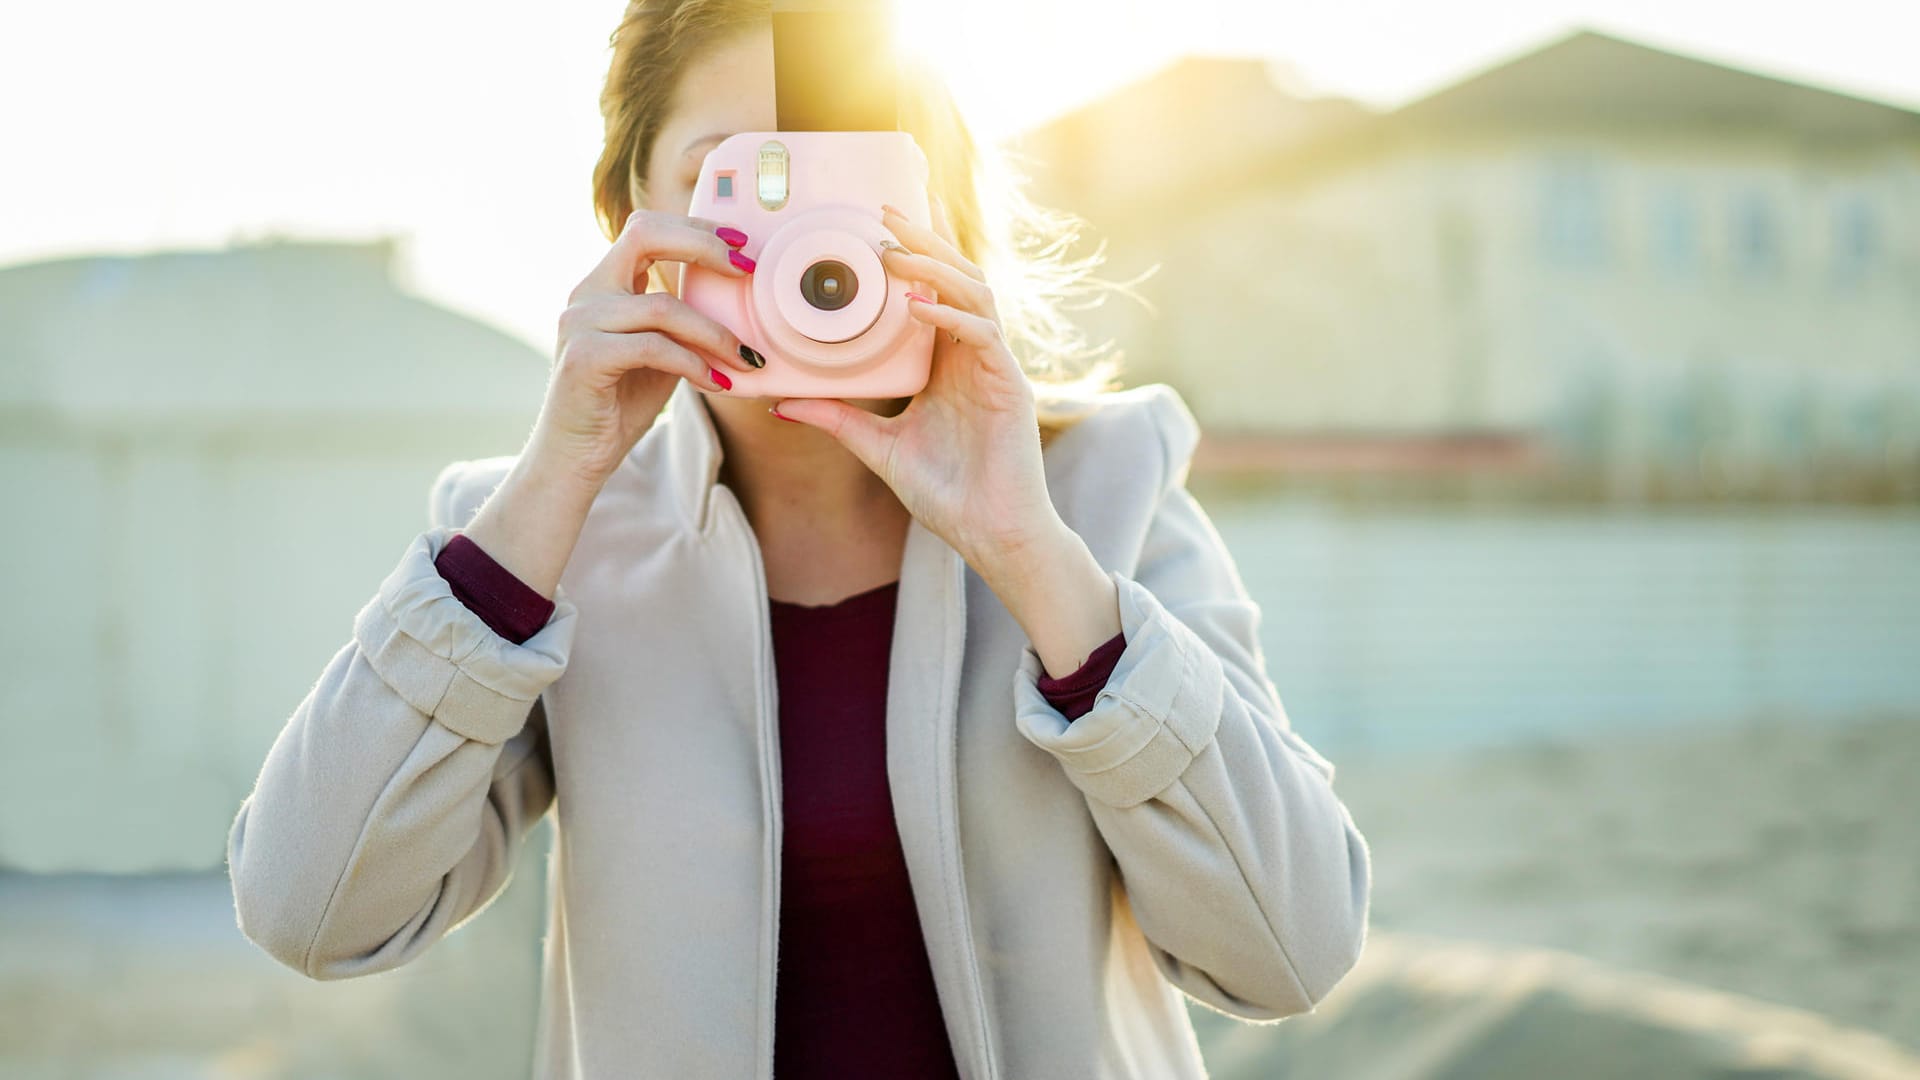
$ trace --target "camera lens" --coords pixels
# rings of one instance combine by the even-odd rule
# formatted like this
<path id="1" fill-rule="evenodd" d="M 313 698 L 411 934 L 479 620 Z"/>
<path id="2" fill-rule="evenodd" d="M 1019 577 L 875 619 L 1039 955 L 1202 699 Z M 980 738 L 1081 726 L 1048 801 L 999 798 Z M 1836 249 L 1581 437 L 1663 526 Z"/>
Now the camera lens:
<path id="1" fill-rule="evenodd" d="M 858 282 L 851 268 L 843 262 L 829 259 L 817 262 L 808 267 L 800 279 L 800 289 L 805 300 L 815 308 L 826 311 L 839 310 L 852 301 L 858 291 Z"/>

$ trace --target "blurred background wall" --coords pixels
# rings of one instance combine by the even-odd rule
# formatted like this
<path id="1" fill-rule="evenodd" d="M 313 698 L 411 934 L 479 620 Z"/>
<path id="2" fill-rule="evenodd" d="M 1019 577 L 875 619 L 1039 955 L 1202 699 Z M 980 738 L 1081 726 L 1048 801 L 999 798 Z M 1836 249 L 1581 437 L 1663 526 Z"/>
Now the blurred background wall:
<path id="1" fill-rule="evenodd" d="M 0 764 L 0 1076 L 244 1077 L 525 1075 L 543 913 L 541 884 L 549 823 L 540 826 L 516 873 L 527 879 L 417 968 L 347 986 L 313 983 L 283 968 L 238 934 L 225 867 L 227 830 L 287 715 L 351 632 L 353 615 L 392 566 L 394 537 L 426 528 L 426 487 L 447 460 L 517 448 L 544 392 L 544 358 L 519 340 L 401 291 L 392 278 L 395 244 L 269 240 L 228 250 L 72 257 L 0 269 L 0 485 L 11 511 L 4 548 L 11 613 L 0 633 Z"/>
<path id="2" fill-rule="evenodd" d="M 1338 764 L 1336 784 L 1375 849 L 1374 931 L 1364 965 L 1314 1015 L 1253 1027 L 1193 1008 L 1216 1076 L 1920 1076 L 1920 504 L 1920 113 L 1598 31 L 1557 32 L 1389 108 L 1309 91 L 1270 61 L 1188 54 L 1008 138 L 1033 169 L 1039 201 L 1080 213 L 1142 302 L 1118 295 L 1078 316 L 1125 349 L 1125 381 L 1176 385 L 1206 430 L 1192 481 L 1261 604 L 1267 664 L 1295 726 Z M 266 231 L 222 245 L 20 258 L 0 271 L 0 486 L 12 511 L 4 562 L 14 615 L 0 633 L 0 1075 L 31 1077 L 523 1076 L 530 1047 L 550 823 L 540 825 L 507 892 L 413 966 L 364 980 L 318 985 L 283 969 L 237 935 L 223 862 L 226 829 L 277 732 L 425 516 L 426 485 L 445 461 L 515 452 L 538 410 L 550 344 L 420 289 L 401 236 L 321 239 Z M 475 223 L 515 265 L 514 213 Z"/>

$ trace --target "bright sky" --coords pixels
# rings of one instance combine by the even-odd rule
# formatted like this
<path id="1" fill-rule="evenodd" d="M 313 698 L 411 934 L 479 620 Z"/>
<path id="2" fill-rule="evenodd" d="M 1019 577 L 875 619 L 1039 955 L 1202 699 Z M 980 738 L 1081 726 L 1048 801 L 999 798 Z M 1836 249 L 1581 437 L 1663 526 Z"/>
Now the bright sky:
<path id="1" fill-rule="evenodd" d="M 234 0 L 177 0 L 167 4 L 75 1 L 6 5 L 0 29 L 0 264 L 81 252 L 212 246 L 264 233 L 353 239 L 395 232 L 406 239 L 400 271 L 408 288 L 521 336 L 545 353 L 564 297 L 606 249 L 592 219 L 588 183 L 600 136 L 596 102 L 622 0 L 432 3 L 412 0 L 338 0 L 316 7 Z M 1920 5 L 1907 0 L 1827 0 L 1817 5 L 1763 5 L 1714 0 L 1355 0 L 1340 5 L 1241 0 L 1082 0 L 901 0 L 903 34 L 961 46 L 950 79 L 987 137 L 1020 129 L 1191 52 L 1270 57 L 1290 63 L 1309 86 L 1389 107 L 1582 25 L 1733 64 L 1920 108 Z"/>

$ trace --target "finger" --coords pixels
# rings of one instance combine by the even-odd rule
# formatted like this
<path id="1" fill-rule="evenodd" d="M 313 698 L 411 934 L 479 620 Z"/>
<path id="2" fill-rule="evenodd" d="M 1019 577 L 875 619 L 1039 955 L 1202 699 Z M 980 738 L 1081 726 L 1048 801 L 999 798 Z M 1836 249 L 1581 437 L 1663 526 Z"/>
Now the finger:
<path id="1" fill-rule="evenodd" d="M 716 232 L 718 226 L 710 227 L 686 216 L 643 209 L 633 212 L 622 232 L 601 260 L 576 288 L 569 301 L 588 295 L 637 294 L 645 291 L 646 274 L 654 262 L 664 259 L 697 265 L 738 278 L 748 272 L 731 259 L 734 249 Z"/>
<path id="2" fill-rule="evenodd" d="M 965 311 L 948 304 L 929 301 L 909 295 L 908 309 L 913 317 L 945 330 L 956 340 L 984 350 L 996 350 L 1003 345 L 998 323 L 991 319 Z"/>
<path id="3" fill-rule="evenodd" d="M 684 215 L 684 221 L 698 230 L 718 233 L 721 228 L 730 227 L 727 222 L 700 216 Z"/>
<path id="4" fill-rule="evenodd" d="M 943 301 L 973 313 L 992 316 L 994 312 L 992 291 L 981 282 L 965 274 L 958 268 L 927 255 L 914 253 L 898 247 L 882 249 L 882 264 L 891 275 L 933 286 Z"/>
<path id="5" fill-rule="evenodd" d="M 778 415 L 819 428 L 836 439 L 877 475 L 886 479 L 886 461 L 894 438 L 887 419 L 838 399 L 826 398 L 782 398 L 772 407 Z"/>
<path id="6" fill-rule="evenodd" d="M 740 371 L 757 370 L 742 353 L 743 344 L 734 331 L 670 293 L 651 292 L 637 295 L 615 294 L 584 299 L 563 312 L 563 334 L 593 331 L 623 333 L 663 331 L 682 344 L 705 351 L 721 362 Z"/>
<path id="7" fill-rule="evenodd" d="M 650 369 L 680 376 L 708 389 L 727 390 L 729 385 L 716 378 L 714 366 L 705 356 L 661 333 L 648 331 L 640 333 L 606 333 L 588 334 L 570 343 L 565 362 L 579 366 L 596 385 L 611 386 L 629 371 Z"/>
<path id="8" fill-rule="evenodd" d="M 985 273 L 958 251 L 956 247 L 931 229 L 915 224 L 890 206 L 883 206 L 883 223 L 904 244 L 912 251 L 927 254 L 958 268 L 969 277 L 985 282 Z"/>

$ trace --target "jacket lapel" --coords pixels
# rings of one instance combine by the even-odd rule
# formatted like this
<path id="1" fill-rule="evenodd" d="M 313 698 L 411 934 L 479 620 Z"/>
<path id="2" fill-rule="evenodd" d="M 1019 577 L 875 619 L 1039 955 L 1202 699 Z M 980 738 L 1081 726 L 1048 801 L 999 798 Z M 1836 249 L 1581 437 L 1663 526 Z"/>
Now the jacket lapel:
<path id="1" fill-rule="evenodd" d="M 953 548 L 914 519 L 909 526 L 900 574 L 886 704 L 887 771 L 895 818 L 938 993 L 961 1074 L 969 1080 L 986 1080 L 997 1075 L 991 1056 L 981 978 L 975 962 L 959 834 L 957 751 L 959 685 L 965 646 L 965 563 Z M 687 525 L 696 533 L 706 533 L 722 454 L 717 433 L 699 393 L 683 380 L 668 401 L 669 482 Z"/>
<path id="2" fill-rule="evenodd" d="M 897 825 L 943 1011 L 962 1076 L 975 1080 L 993 1076 L 985 1027 L 985 1007 L 975 960 L 961 855 L 957 784 L 957 707 L 966 627 L 964 562 L 950 546 L 915 520 L 910 524 L 902 565 L 890 659 L 886 727 L 888 776 Z"/>

